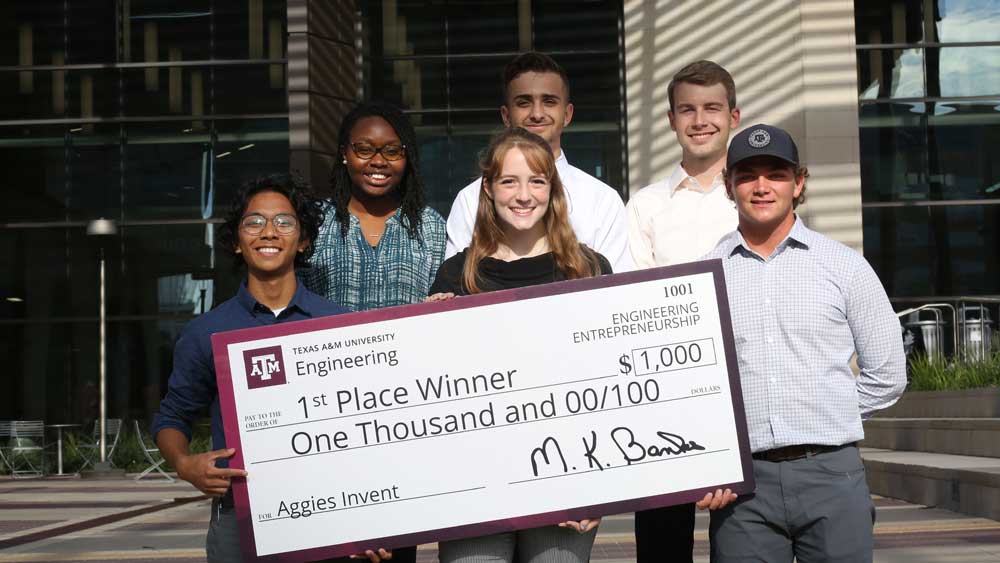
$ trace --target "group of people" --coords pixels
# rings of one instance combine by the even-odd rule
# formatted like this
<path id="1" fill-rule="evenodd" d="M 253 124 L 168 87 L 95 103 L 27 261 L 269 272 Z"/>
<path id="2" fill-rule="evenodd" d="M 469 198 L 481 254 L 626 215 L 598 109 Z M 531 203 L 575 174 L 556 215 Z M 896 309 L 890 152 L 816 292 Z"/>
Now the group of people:
<path id="1" fill-rule="evenodd" d="M 505 128 L 492 139 L 480 162 L 481 177 L 458 192 L 447 221 L 425 203 L 416 135 L 406 116 L 389 104 L 365 103 L 345 116 L 339 132 L 339 156 L 331 175 L 332 196 L 320 202 L 293 176 L 264 177 L 241 190 L 220 230 L 220 241 L 246 269 L 247 278 L 236 296 L 189 323 L 175 347 L 173 373 L 151 428 L 161 452 L 182 478 L 214 498 L 206 546 L 210 562 L 241 561 L 230 481 L 247 473 L 227 466 L 235 450 L 226 448 L 209 336 L 217 332 L 599 275 L 712 258 L 723 260 L 757 489 L 739 498 L 729 490 L 709 491 L 699 503 L 638 512 L 634 523 L 639 563 L 692 561 L 695 506 L 712 511 L 710 538 L 712 561 L 871 561 L 874 513 L 856 444 L 863 436 L 861 419 L 893 403 L 905 387 L 903 349 L 895 316 L 876 274 L 859 254 L 807 228 L 794 211 L 805 198 L 807 171 L 788 132 L 770 125 L 754 125 L 729 139 L 741 123 L 734 81 L 727 71 L 711 61 L 697 61 L 679 70 L 667 88 L 670 124 L 682 149 L 682 160 L 670 177 L 638 191 L 625 206 L 615 190 L 568 163 L 560 138 L 573 117 L 569 81 L 563 69 L 547 55 L 532 52 L 519 55 L 504 68 L 501 116 Z M 591 518 L 535 529 L 439 543 L 441 562 L 586 563 L 601 516 Z M 188 450 L 193 420 L 209 406 L 214 451 L 194 455 Z M 387 551 L 374 545 L 361 556 L 372 560 L 415 561 L 415 547 Z"/>

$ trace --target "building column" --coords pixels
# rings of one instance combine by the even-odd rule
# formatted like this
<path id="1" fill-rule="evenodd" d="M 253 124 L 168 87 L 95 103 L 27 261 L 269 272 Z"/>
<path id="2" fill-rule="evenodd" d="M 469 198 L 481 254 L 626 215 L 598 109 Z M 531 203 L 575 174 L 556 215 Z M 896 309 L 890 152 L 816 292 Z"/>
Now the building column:
<path id="1" fill-rule="evenodd" d="M 667 0 L 624 0 L 624 36 L 630 193 L 670 175 L 681 158 L 681 150 L 669 125 L 667 87 L 673 74 L 691 61 L 711 59 L 730 71 L 737 85 L 737 104 L 742 110 L 741 129 L 761 122 L 785 128 L 795 137 L 804 163 L 810 167 L 807 202 L 799 211 L 809 226 L 861 251 L 862 245 L 861 202 L 853 1 L 849 0 L 730 0 L 708 3 Z"/>
<path id="2" fill-rule="evenodd" d="M 312 184 L 319 194 L 328 195 L 329 175 L 334 159 L 338 158 L 337 133 L 342 118 L 361 98 L 361 60 L 356 31 L 358 15 L 354 0 L 331 2 L 323 0 L 288 0 L 288 76 L 290 171 L 299 173 Z"/>

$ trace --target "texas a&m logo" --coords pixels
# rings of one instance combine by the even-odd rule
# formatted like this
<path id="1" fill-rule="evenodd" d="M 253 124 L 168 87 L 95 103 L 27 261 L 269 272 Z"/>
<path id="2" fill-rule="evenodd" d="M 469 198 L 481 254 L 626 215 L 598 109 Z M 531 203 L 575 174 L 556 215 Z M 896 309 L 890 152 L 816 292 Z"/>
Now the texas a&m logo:
<path id="1" fill-rule="evenodd" d="M 281 346 L 273 346 L 264 348 L 243 351 L 248 388 L 252 389 L 285 384 L 286 380 Z"/>

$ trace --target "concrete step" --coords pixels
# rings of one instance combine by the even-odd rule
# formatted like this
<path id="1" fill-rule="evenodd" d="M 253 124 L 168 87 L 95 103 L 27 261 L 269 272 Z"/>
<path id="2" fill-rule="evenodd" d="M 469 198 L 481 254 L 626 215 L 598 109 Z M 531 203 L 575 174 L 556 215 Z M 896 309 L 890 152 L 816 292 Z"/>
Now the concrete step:
<path id="1" fill-rule="evenodd" d="M 873 418 L 864 422 L 865 438 L 861 445 L 865 447 L 896 450 L 1000 458 L 1000 418 Z"/>
<path id="2" fill-rule="evenodd" d="M 877 415 L 878 418 L 1000 418 L 1000 387 L 977 389 L 940 391 L 907 391 L 897 403 Z"/>
<path id="3" fill-rule="evenodd" d="M 868 483 L 872 493 L 923 505 L 939 507 L 966 514 L 1000 520 L 1000 459 L 946 454 L 862 448 L 861 452 L 866 468 Z"/>

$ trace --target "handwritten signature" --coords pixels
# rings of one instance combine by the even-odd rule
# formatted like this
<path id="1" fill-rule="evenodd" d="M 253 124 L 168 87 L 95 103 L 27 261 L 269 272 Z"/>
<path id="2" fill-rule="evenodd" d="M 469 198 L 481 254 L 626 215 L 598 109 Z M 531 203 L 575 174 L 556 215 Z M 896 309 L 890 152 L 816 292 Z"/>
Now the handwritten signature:
<path id="1" fill-rule="evenodd" d="M 704 451 L 706 447 L 693 440 L 689 440 L 678 434 L 666 431 L 656 431 L 658 441 L 648 444 L 638 441 L 634 432 L 628 427 L 620 426 L 611 430 L 608 436 L 627 466 L 647 459 L 681 455 L 696 451 Z M 533 474 L 536 478 L 543 473 L 561 472 L 565 474 L 579 469 L 567 462 L 563 448 L 556 438 L 549 436 L 542 441 L 541 445 L 533 449 L 529 455 Z M 586 470 L 603 470 L 612 467 L 611 463 L 602 462 L 598 455 L 608 458 L 615 455 L 601 450 L 597 431 L 591 431 L 589 437 L 585 436 L 581 438 L 583 446 L 583 457 L 587 463 Z"/>

